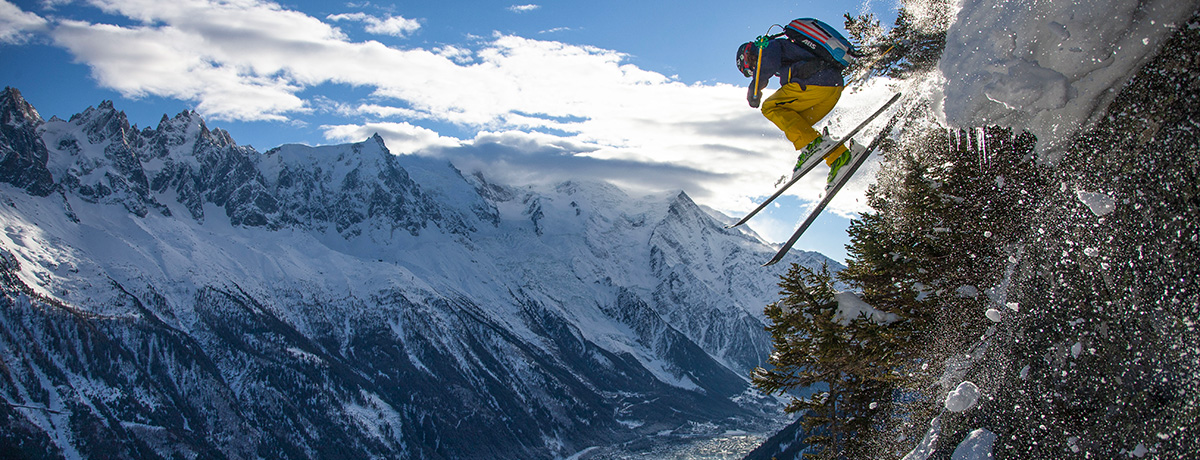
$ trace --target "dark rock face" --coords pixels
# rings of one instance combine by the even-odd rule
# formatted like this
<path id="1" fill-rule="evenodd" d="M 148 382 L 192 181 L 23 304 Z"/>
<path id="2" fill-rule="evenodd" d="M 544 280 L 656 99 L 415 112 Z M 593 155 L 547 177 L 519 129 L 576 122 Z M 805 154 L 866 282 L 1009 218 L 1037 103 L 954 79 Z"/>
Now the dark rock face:
<path id="1" fill-rule="evenodd" d="M 278 211 L 278 223 L 305 226 L 332 224 L 337 233 L 349 238 L 359 236 L 372 227 L 386 227 L 387 231 L 401 230 L 416 237 L 428 224 L 443 225 L 451 232 L 462 234 L 469 228 L 460 220 L 446 220 L 442 214 L 442 206 L 430 200 L 386 148 L 381 137 L 377 136 L 350 146 L 350 151 L 338 153 L 333 165 L 315 157 L 317 149 L 301 146 L 290 145 L 267 151 L 266 158 L 278 171 L 271 191 L 281 205 Z M 298 162 L 284 157 L 299 157 Z"/>
<path id="2" fill-rule="evenodd" d="M 0 182 L 4 182 L 23 189 L 36 196 L 47 196 L 54 191 L 54 183 L 47 166 L 48 150 L 35 130 L 43 121 L 33 106 L 24 100 L 19 91 L 13 88 L 5 88 L 0 94 Z"/>

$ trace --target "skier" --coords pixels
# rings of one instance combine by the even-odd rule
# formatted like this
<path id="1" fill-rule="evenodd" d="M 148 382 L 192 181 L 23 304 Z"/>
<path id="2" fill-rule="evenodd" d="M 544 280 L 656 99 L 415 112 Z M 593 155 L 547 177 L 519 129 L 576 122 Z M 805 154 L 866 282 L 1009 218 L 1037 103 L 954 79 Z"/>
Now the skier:
<path id="1" fill-rule="evenodd" d="M 766 265 L 771 265 L 780 261 L 880 143 L 893 129 L 901 113 L 893 115 L 886 126 L 866 147 L 854 143 L 851 138 L 900 99 L 901 93 L 895 94 L 840 140 L 830 138 L 828 132 L 820 133 L 812 126 L 827 115 L 837 103 L 845 86 L 842 71 L 853 66 L 863 55 L 834 28 L 816 18 L 799 18 L 790 22 L 779 35 L 769 35 L 776 25 L 768 30 L 768 34 L 739 46 L 736 61 L 739 71 L 753 80 L 748 90 L 747 99 L 751 107 L 761 108 L 763 115 L 781 129 L 800 154 L 791 179 L 730 228 L 742 225 L 776 199 L 824 159 L 830 168 L 824 196 L 809 213 L 803 222 Z M 772 76 L 779 76 L 781 87 L 765 101 L 761 101 L 762 93 Z"/>
<path id="2" fill-rule="evenodd" d="M 754 42 L 747 42 L 739 47 L 737 55 L 737 68 L 752 81 L 748 89 L 747 99 L 752 108 L 761 108 L 763 115 L 778 127 L 800 152 L 795 171 L 799 169 L 812 154 L 828 147 L 828 133 L 818 132 L 813 126 L 827 115 L 837 103 L 845 85 L 840 69 L 785 37 L 761 37 Z M 824 157 L 831 170 L 826 182 L 831 183 L 842 166 L 849 162 L 851 155 L 846 145 L 840 145 Z M 765 101 L 761 101 L 762 93 L 772 76 L 779 76 L 781 88 Z"/>

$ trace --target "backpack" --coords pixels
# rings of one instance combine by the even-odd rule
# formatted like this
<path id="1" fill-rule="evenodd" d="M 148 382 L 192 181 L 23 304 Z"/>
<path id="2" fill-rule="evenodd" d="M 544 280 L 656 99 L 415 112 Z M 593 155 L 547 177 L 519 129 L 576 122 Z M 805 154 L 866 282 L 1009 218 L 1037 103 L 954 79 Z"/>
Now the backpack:
<path id="1" fill-rule="evenodd" d="M 855 57 L 858 53 L 851 43 L 832 27 L 822 21 L 812 18 L 800 18 L 794 20 L 785 27 L 783 34 L 792 42 L 808 50 L 833 65 L 840 70 L 850 66 L 855 61 Z"/>

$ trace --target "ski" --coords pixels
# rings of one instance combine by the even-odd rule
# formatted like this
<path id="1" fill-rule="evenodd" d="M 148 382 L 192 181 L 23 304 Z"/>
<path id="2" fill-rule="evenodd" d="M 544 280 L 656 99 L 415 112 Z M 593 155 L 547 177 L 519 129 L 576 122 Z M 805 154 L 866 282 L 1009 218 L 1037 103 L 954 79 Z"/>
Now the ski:
<path id="1" fill-rule="evenodd" d="M 851 163 L 844 166 L 845 172 L 835 179 L 830 188 L 828 188 L 824 197 L 809 214 L 806 219 L 789 239 L 783 245 L 773 258 L 762 266 L 770 266 L 781 260 L 831 201 L 836 194 L 853 176 L 858 169 L 890 133 L 901 114 L 899 113 L 892 117 L 883 129 L 860 154 L 854 157 Z"/>
<path id="2" fill-rule="evenodd" d="M 868 124 L 881 114 L 901 97 L 901 93 L 897 93 L 882 106 L 847 134 L 827 149 L 814 153 L 799 170 L 795 172 L 790 180 L 748 214 L 735 223 L 725 228 L 733 228 L 744 224 L 777 198 L 819 164 L 826 154 L 849 140 Z"/>

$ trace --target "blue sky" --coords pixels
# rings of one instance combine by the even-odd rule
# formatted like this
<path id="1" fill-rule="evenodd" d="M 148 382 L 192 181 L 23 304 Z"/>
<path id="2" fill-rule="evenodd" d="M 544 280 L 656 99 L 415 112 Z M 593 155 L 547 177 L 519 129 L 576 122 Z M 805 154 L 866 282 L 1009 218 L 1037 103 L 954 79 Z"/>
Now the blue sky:
<path id="1" fill-rule="evenodd" d="M 731 215 L 747 211 L 789 170 L 795 154 L 780 133 L 744 100 L 746 80 L 733 67 L 735 46 L 795 17 L 815 16 L 840 27 L 842 13 L 874 12 L 890 24 L 895 3 L 872 1 L 733 2 L 709 0 L 688 1 L 518 2 L 476 1 L 347 2 L 236 0 L 0 0 L 0 85 L 17 87 L 44 117 L 66 117 L 109 99 L 138 126 L 156 126 L 162 115 L 197 109 L 212 127 L 226 128 L 237 142 L 263 151 L 283 143 L 328 144 L 361 140 L 378 131 L 395 153 L 443 156 L 463 169 L 480 169 L 509 182 L 584 179 L 608 180 L 637 192 L 681 188 L 699 202 Z M 751 222 L 751 227 L 770 240 L 784 240 L 820 189 L 820 169 L 793 194 Z M 797 247 L 844 258 L 846 216 L 863 208 L 850 189 Z M 865 115 L 878 100 L 877 93 L 846 96 L 829 120 L 836 127 Z"/>

